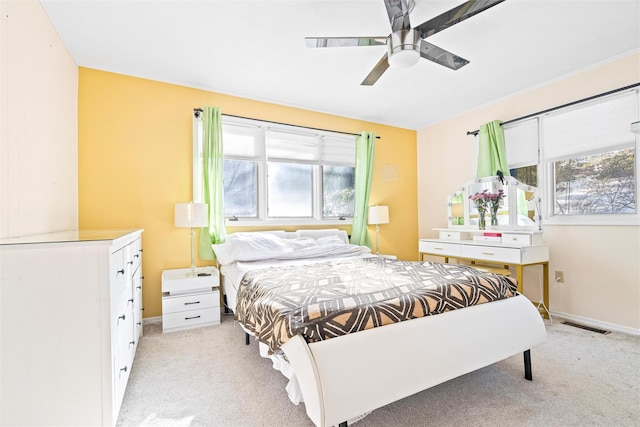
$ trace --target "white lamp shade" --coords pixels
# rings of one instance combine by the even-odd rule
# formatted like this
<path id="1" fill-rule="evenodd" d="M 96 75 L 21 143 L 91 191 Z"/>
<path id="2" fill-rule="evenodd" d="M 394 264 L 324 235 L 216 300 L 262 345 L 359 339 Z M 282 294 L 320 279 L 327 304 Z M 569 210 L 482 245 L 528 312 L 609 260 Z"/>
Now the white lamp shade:
<path id="1" fill-rule="evenodd" d="M 381 206 L 375 205 L 377 206 L 370 206 L 368 213 L 368 224 L 385 224 L 389 223 L 389 213 L 388 206 Z"/>
<path id="2" fill-rule="evenodd" d="M 184 227 L 191 228 L 204 227 L 208 225 L 208 218 L 207 205 L 199 203 L 180 203 L 175 205 L 175 227 Z"/>

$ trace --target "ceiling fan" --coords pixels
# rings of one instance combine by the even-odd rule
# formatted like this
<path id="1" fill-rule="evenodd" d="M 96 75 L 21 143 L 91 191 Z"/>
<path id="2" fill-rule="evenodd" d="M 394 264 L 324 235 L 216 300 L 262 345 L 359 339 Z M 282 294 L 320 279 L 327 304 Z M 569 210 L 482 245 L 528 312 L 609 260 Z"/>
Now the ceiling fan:
<path id="1" fill-rule="evenodd" d="M 409 15 L 415 5 L 415 0 L 383 0 L 391 25 L 392 33 L 387 36 L 353 37 L 305 37 L 307 47 L 317 48 L 355 46 L 370 46 L 387 45 L 387 52 L 375 66 L 360 85 L 370 86 L 374 84 L 390 66 L 407 68 L 417 63 L 421 57 L 454 70 L 459 69 L 470 62 L 426 41 L 426 38 L 482 12 L 505 0 L 470 0 L 419 25 L 411 28 Z"/>

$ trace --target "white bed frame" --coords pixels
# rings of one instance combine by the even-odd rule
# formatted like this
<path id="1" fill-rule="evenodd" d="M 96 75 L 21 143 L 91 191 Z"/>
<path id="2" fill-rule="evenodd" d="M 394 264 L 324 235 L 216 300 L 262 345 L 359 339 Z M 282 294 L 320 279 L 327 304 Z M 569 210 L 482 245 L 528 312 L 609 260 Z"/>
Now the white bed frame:
<path id="1" fill-rule="evenodd" d="M 530 354 L 529 350 L 545 340 L 546 332 L 543 320 L 533 304 L 523 294 L 507 299 L 388 325 L 309 344 L 299 334 L 281 346 L 294 371 L 301 389 L 308 416 L 317 427 L 346 426 L 348 420 L 454 378 L 487 366 L 520 353 L 524 353 L 525 379 L 532 379 Z"/>
<path id="2" fill-rule="evenodd" d="M 317 427 L 327 427 L 345 423 L 350 419 L 436 385 L 523 352 L 525 359 L 525 378 L 531 379 L 530 349 L 545 340 L 546 332 L 542 318 L 531 302 L 522 295 L 511 298 L 427 317 L 406 321 L 309 344 L 299 335 L 288 341 L 282 348 L 293 368 L 302 391 L 307 414 Z"/>

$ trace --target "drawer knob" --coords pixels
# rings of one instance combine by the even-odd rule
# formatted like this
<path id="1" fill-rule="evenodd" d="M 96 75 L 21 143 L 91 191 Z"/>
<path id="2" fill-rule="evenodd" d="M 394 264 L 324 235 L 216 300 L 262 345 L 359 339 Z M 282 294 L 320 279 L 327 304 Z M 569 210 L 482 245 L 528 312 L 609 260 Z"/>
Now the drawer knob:
<path id="1" fill-rule="evenodd" d="M 128 369 L 127 366 L 125 366 L 119 370 L 121 371 L 119 372 L 123 372 L 124 371 L 126 373 Z"/>
<path id="2" fill-rule="evenodd" d="M 133 265 L 133 261 L 129 261 L 128 263 L 129 265 Z"/>
<path id="3" fill-rule="evenodd" d="M 129 299 L 128 302 L 133 303 L 134 301 L 134 299 Z"/>
<path id="4" fill-rule="evenodd" d="M 193 302 L 185 302 L 184 305 L 187 305 L 200 304 L 200 301 L 197 301 Z"/>
<path id="5" fill-rule="evenodd" d="M 190 320 L 197 319 L 201 317 L 200 315 L 196 316 L 190 317 L 185 317 L 185 320 Z"/>
<path id="6" fill-rule="evenodd" d="M 118 324 L 120 320 L 125 320 L 126 318 L 125 314 L 122 315 L 117 318 L 118 320 Z"/>
<path id="7" fill-rule="evenodd" d="M 129 346 L 131 346 L 135 345 L 135 341 L 131 341 L 130 343 L 129 341 Z"/>
<path id="8" fill-rule="evenodd" d="M 123 274 L 124 276 L 125 271 L 124 269 L 120 269 L 122 270 L 117 270 L 117 274 Z"/>

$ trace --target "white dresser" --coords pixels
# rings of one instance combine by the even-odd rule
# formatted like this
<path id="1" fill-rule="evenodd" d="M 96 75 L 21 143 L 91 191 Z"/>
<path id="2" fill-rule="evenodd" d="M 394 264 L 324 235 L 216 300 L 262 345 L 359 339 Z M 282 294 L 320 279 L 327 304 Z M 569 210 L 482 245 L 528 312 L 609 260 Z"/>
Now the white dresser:
<path id="1" fill-rule="evenodd" d="M 0 425 L 113 426 L 116 422 L 142 330 L 142 229 L 134 230 L 102 230 L 61 232 L 0 241 L 0 356 L 1 393 Z"/>

